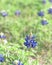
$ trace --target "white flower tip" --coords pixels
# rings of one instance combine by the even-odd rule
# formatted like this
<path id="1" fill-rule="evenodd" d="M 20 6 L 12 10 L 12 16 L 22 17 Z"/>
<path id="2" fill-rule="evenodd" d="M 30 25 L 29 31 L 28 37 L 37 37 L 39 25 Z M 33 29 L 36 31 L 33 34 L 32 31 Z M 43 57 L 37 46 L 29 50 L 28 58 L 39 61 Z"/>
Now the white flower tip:
<path id="1" fill-rule="evenodd" d="M 14 60 L 14 64 L 18 64 L 18 60 Z"/>
<path id="2" fill-rule="evenodd" d="M 5 43 L 7 43 L 7 40 L 5 39 L 2 41 Z"/>
<path id="3" fill-rule="evenodd" d="M 0 34 L 2 36 L 5 34 L 2 32 Z"/>

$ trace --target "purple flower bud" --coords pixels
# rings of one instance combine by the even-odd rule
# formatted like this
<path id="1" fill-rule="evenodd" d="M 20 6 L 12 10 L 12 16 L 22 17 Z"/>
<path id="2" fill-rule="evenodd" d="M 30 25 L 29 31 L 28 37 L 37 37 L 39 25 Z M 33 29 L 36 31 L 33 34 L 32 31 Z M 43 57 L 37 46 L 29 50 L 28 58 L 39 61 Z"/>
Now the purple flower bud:
<path id="1" fill-rule="evenodd" d="M 50 3 L 52 3 L 52 0 L 49 0 Z"/>
<path id="2" fill-rule="evenodd" d="M 42 0 L 42 3 L 45 4 L 46 4 L 46 0 Z"/>
<path id="3" fill-rule="evenodd" d="M 42 16 L 40 17 L 44 16 L 44 12 L 43 11 L 39 11 L 38 14 L 38 16 Z"/>
<path id="4" fill-rule="evenodd" d="M 8 13 L 5 11 L 1 11 L 1 15 L 4 17 L 8 16 Z"/>
<path id="5" fill-rule="evenodd" d="M 15 15 L 19 16 L 21 13 L 18 9 L 16 12 L 15 10 Z"/>
<path id="6" fill-rule="evenodd" d="M 18 60 L 18 65 L 25 65 L 19 61 Z"/>
<path id="7" fill-rule="evenodd" d="M 5 34 L 1 32 L 0 34 L 0 38 L 3 39 L 5 39 L 7 37 L 4 35 Z"/>
<path id="8" fill-rule="evenodd" d="M 52 14 L 52 8 L 49 8 L 48 11 L 49 14 Z"/>
<path id="9" fill-rule="evenodd" d="M 4 62 L 4 58 L 2 54 L 0 54 L 0 62 Z"/>
<path id="10" fill-rule="evenodd" d="M 42 26 L 43 25 L 47 25 L 48 24 L 47 19 L 46 21 L 45 19 L 41 21 Z"/>
<path id="11" fill-rule="evenodd" d="M 0 37 L 4 39 L 7 37 L 4 35 L 2 36 Z"/>
<path id="12" fill-rule="evenodd" d="M 28 36 L 30 35 L 26 36 L 24 44 L 27 48 L 35 48 L 37 46 L 37 42 L 33 39 L 35 38 L 34 35 L 30 36 Z"/>

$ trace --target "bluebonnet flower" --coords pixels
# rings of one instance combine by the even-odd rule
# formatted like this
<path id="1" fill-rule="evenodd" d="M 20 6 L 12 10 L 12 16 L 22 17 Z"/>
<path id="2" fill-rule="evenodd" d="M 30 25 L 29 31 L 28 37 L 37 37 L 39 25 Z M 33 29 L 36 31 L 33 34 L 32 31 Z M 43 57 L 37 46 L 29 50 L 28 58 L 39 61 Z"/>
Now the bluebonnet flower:
<path id="1" fill-rule="evenodd" d="M 5 39 L 7 37 L 4 35 L 5 34 L 1 32 L 0 35 L 1 40 L 2 38 Z"/>
<path id="2" fill-rule="evenodd" d="M 49 0 L 50 3 L 52 3 L 52 0 Z"/>
<path id="3" fill-rule="evenodd" d="M 19 16 L 21 13 L 18 9 L 16 12 L 15 10 L 15 15 Z"/>
<path id="4" fill-rule="evenodd" d="M 6 39 L 5 38 L 7 37 L 5 35 L 1 36 L 0 34 L 0 38 Z"/>
<path id="5" fill-rule="evenodd" d="M 15 65 L 24 65 L 20 60 L 16 60 L 12 63 Z"/>
<path id="6" fill-rule="evenodd" d="M 19 61 L 18 60 L 18 65 L 25 65 Z"/>
<path id="7" fill-rule="evenodd" d="M 42 3 L 45 4 L 46 4 L 46 0 L 42 0 Z"/>
<path id="8" fill-rule="evenodd" d="M 8 16 L 8 13 L 5 11 L 1 11 L 1 15 L 4 17 Z"/>
<path id="9" fill-rule="evenodd" d="M 32 49 L 33 48 L 37 46 L 37 42 L 33 40 L 31 40 L 30 42 L 31 44 Z"/>
<path id="10" fill-rule="evenodd" d="M 0 54 L 0 62 L 4 62 L 4 58 L 2 54 Z"/>
<path id="11" fill-rule="evenodd" d="M 43 19 L 41 22 L 42 25 L 47 25 L 48 23 L 46 19 Z"/>
<path id="12" fill-rule="evenodd" d="M 49 14 L 52 14 L 52 8 L 49 8 L 48 11 Z"/>
<path id="13" fill-rule="evenodd" d="M 28 47 L 26 48 L 33 48 L 37 46 L 37 42 L 33 39 L 36 37 L 32 36 L 26 36 L 25 40 L 24 45 Z"/>
<path id="14" fill-rule="evenodd" d="M 39 11 L 38 14 L 38 16 L 42 16 L 40 17 L 44 16 L 44 11 Z"/>

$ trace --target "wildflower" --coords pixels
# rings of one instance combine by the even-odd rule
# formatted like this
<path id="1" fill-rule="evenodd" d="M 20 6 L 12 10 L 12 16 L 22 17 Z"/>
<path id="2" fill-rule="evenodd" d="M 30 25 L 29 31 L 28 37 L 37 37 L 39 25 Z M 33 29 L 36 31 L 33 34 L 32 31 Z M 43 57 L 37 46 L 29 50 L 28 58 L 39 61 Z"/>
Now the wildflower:
<path id="1" fill-rule="evenodd" d="M 49 14 L 52 14 L 52 8 L 49 8 L 48 11 Z"/>
<path id="2" fill-rule="evenodd" d="M 5 34 L 1 32 L 0 34 L 0 38 L 3 39 L 5 39 L 7 37 L 4 35 Z"/>
<path id="3" fill-rule="evenodd" d="M 21 13 L 18 9 L 16 12 L 15 10 L 15 15 L 18 15 L 18 17 Z"/>
<path id="4" fill-rule="evenodd" d="M 42 0 L 42 3 L 45 4 L 46 4 L 46 0 Z"/>
<path id="5" fill-rule="evenodd" d="M 21 62 L 20 61 L 20 60 L 15 60 L 13 64 L 16 65 L 25 65 Z"/>
<path id="6" fill-rule="evenodd" d="M 37 42 L 33 39 L 36 37 L 32 36 L 26 36 L 25 40 L 24 45 L 28 47 L 26 48 L 33 48 L 37 46 Z"/>
<path id="7" fill-rule="evenodd" d="M 2 54 L 0 54 L 0 62 L 4 62 L 4 58 Z"/>
<path id="8" fill-rule="evenodd" d="M 18 61 L 18 65 L 24 65 L 22 62 Z"/>
<path id="9" fill-rule="evenodd" d="M 49 0 L 50 3 L 52 3 L 52 0 Z"/>
<path id="10" fill-rule="evenodd" d="M 48 23 L 46 19 L 43 19 L 41 22 L 42 25 L 47 25 Z"/>
<path id="11" fill-rule="evenodd" d="M 5 11 L 1 11 L 1 15 L 4 17 L 8 16 L 8 13 Z"/>
<path id="12" fill-rule="evenodd" d="M 42 16 L 40 17 L 44 16 L 44 12 L 43 11 L 39 11 L 38 14 L 38 16 Z"/>
<path id="13" fill-rule="evenodd" d="M 3 39 L 7 37 L 5 35 L 1 36 L 0 34 L 0 38 L 4 38 Z"/>

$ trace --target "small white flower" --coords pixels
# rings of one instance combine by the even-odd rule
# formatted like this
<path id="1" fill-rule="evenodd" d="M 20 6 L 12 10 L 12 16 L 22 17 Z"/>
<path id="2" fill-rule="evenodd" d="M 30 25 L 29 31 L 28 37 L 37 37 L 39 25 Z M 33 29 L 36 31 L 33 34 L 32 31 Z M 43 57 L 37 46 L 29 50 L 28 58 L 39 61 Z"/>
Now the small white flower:
<path id="1" fill-rule="evenodd" d="M 5 12 L 5 10 L 2 10 L 1 13 Z"/>
<path id="2" fill-rule="evenodd" d="M 18 60 L 14 60 L 14 62 L 13 63 L 17 65 L 18 64 Z"/>
<path id="3" fill-rule="evenodd" d="M 2 32 L 0 34 L 2 36 L 5 34 Z"/>
<path id="4" fill-rule="evenodd" d="M 7 40 L 5 39 L 3 41 L 5 45 L 7 42 Z"/>

